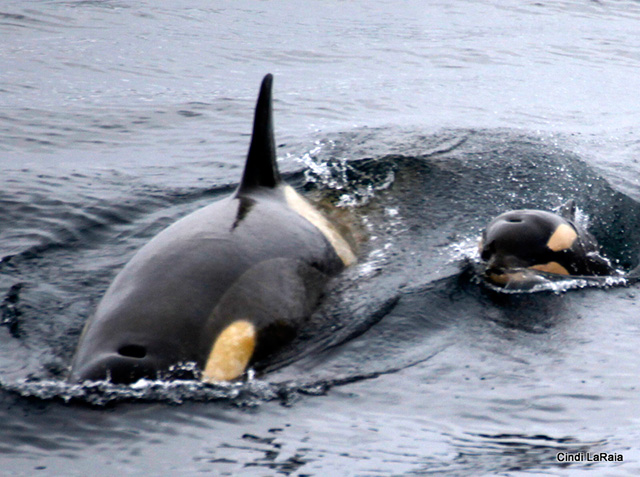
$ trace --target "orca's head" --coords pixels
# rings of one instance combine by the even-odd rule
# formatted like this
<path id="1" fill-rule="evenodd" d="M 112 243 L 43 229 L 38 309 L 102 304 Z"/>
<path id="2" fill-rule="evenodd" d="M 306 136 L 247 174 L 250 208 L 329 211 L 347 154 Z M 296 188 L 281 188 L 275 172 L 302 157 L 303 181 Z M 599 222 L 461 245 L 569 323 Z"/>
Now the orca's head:
<path id="1" fill-rule="evenodd" d="M 572 274 L 571 262 L 575 256 L 575 251 L 578 235 L 576 228 L 568 221 L 556 214 L 544 211 L 524 209 L 504 213 L 492 220 L 483 233 L 479 247 L 480 257 L 485 263 L 485 277 L 494 284 L 502 286 L 528 281 L 539 272 L 567 275 Z"/>
<path id="2" fill-rule="evenodd" d="M 199 372 L 195 366 L 188 366 L 185 359 L 181 359 L 175 354 L 176 344 L 169 339 L 164 340 L 160 337 L 151 341 L 147 339 L 127 339 L 127 330 L 123 330 L 122 335 L 112 334 L 106 334 L 102 336 L 92 336 L 82 341 L 76 352 L 69 377 L 70 381 L 76 383 L 107 380 L 115 384 L 130 384 L 144 378 L 149 380 L 164 379 L 190 379 L 199 378 Z"/>

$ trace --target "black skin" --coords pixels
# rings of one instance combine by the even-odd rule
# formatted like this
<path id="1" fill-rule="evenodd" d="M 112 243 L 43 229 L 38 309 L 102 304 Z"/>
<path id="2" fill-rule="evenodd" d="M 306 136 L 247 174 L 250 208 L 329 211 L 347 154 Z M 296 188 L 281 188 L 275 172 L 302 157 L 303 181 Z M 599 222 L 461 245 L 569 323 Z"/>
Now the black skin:
<path id="1" fill-rule="evenodd" d="M 561 215 L 546 211 L 525 209 L 512 211 L 502 214 L 491 221 L 483 233 L 480 253 L 481 259 L 487 263 L 486 274 L 503 274 L 515 270 L 555 262 L 561 265 L 572 275 L 610 275 L 613 271 L 609 262 L 599 255 L 599 246 L 593 237 L 585 230 L 575 223 L 575 204 L 570 200 L 560 211 Z M 571 247 L 560 251 L 554 251 L 547 247 L 547 243 L 558 227 L 563 224 L 568 225 L 576 232 L 577 238 Z"/>
<path id="2" fill-rule="evenodd" d="M 73 382 L 110 378 L 113 383 L 130 383 L 142 378 L 171 378 L 171 368 L 186 362 L 195 363 L 198 370 L 202 370 L 217 336 L 231 323 L 240 319 L 252 322 L 257 330 L 257 345 L 250 364 L 262 360 L 291 340 L 317 304 L 327 280 L 344 268 L 344 264 L 322 232 L 290 207 L 285 197 L 286 185 L 282 183 L 277 170 L 271 113 L 271 75 L 264 79 L 257 107 L 252 141 L 242 182 L 234 194 L 188 215 L 160 233 L 139 251 L 115 278 L 83 331 L 73 363 L 69 380 Z"/>

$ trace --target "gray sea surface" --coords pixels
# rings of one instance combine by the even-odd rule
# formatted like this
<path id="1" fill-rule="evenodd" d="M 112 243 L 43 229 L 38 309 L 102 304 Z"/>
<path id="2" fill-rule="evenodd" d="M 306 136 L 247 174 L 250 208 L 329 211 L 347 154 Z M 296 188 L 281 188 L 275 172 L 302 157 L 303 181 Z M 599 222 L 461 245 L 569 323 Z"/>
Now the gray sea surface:
<path id="1" fill-rule="evenodd" d="M 572 280 L 537 293 L 504 294 L 483 286 L 474 271 L 479 233 L 494 215 L 515 208 L 553 209 L 574 197 L 583 221 L 618 268 L 626 273 L 640 264 L 640 2 L 634 1 L 319 1 L 100 1 L 4 0 L 0 12 L 0 475 L 286 475 L 299 476 L 452 475 L 638 475 L 640 471 L 640 309 L 638 285 L 623 280 L 597 284 Z M 231 192 L 238 182 L 247 151 L 255 99 L 264 74 L 274 73 L 274 117 L 280 167 L 288 181 L 305 194 L 327 198 L 359 218 L 367 239 L 358 264 L 333 281 L 324 302 L 290 349 L 265 372 L 229 385 L 149 381 L 130 386 L 68 384 L 65 379 L 81 329 L 113 277 L 140 247 L 173 221 Z M 601 455 L 623 460 L 559 462 L 558 454 Z"/>

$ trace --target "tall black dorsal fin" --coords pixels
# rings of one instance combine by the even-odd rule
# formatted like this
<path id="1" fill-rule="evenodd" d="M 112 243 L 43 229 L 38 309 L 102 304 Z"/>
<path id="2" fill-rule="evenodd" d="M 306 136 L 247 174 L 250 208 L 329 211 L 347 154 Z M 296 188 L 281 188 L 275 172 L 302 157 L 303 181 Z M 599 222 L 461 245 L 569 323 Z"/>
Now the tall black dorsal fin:
<path id="1" fill-rule="evenodd" d="M 273 78 L 272 74 L 267 74 L 263 79 L 255 111 L 253 131 L 245 168 L 238 192 L 243 192 L 259 186 L 274 188 L 281 180 L 277 165 L 276 149 L 273 128 L 272 99 L 272 88 Z"/>

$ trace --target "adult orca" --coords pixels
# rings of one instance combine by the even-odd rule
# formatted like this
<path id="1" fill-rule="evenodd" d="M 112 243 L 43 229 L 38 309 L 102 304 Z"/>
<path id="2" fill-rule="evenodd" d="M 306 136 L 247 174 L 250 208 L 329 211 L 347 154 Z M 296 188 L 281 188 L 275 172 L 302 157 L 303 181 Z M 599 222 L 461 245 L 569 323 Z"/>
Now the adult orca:
<path id="1" fill-rule="evenodd" d="M 599 247 L 594 237 L 576 222 L 576 203 L 571 199 L 559 209 L 559 213 L 529 209 L 515 210 L 504 213 L 493 219 L 483 232 L 479 247 L 480 257 L 485 263 L 485 278 L 494 284 L 500 286 L 520 286 L 536 280 L 542 273 L 560 275 L 598 276 L 611 275 L 615 272 L 609 260 L 599 254 Z"/>
<path id="2" fill-rule="evenodd" d="M 329 279 L 356 261 L 354 248 L 328 219 L 282 180 L 278 171 L 273 128 L 271 91 L 273 78 L 268 74 L 263 80 L 255 111 L 252 138 L 241 183 L 232 195 L 194 212 L 165 229 L 139 250 L 114 279 L 82 332 L 69 377 L 72 382 L 108 379 L 115 383 L 132 383 L 141 378 L 169 378 L 176 369 L 195 364 L 195 375 L 206 382 L 238 379 L 253 363 L 264 359 L 290 341 L 315 308 Z"/>

